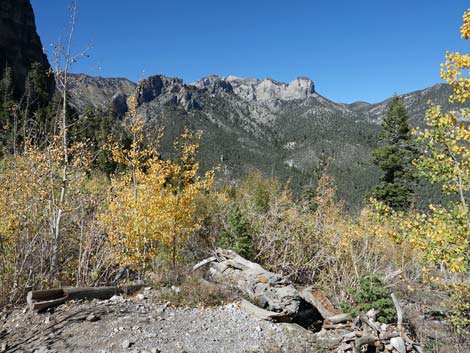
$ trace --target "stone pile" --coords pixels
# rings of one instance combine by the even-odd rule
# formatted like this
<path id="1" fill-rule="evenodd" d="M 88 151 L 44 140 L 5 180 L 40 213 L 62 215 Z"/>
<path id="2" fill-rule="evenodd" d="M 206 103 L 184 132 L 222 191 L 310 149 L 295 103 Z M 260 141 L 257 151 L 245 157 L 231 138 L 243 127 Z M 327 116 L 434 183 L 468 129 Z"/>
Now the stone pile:
<path id="1" fill-rule="evenodd" d="M 321 331 L 317 333 L 317 337 L 326 342 L 328 342 L 333 352 L 338 353 L 382 352 L 399 353 L 422 353 L 424 352 L 420 345 L 412 340 L 402 325 L 386 324 L 376 321 L 377 311 L 373 309 L 364 314 L 359 316 L 354 319 L 345 314 L 336 315 L 325 320 Z"/>

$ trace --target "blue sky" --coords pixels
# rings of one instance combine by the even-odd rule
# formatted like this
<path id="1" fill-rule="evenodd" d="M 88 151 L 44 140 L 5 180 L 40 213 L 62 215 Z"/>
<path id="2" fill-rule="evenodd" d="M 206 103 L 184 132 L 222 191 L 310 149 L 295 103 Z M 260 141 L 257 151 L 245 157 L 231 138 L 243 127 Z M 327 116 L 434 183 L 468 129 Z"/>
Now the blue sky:
<path id="1" fill-rule="evenodd" d="M 146 76 L 159 73 L 182 78 L 187 83 L 210 74 L 265 78 L 288 82 L 298 76 L 307 76 L 314 79 L 318 93 L 337 102 L 380 101 L 393 95 L 427 87 L 441 81 L 439 77 L 439 66 L 446 50 L 470 52 L 470 43 L 459 39 L 459 29 L 463 12 L 470 6 L 469 1 L 411 0 L 291 0 L 287 1 L 275 0 L 143 0 L 133 1 L 111 0 L 79 0 L 74 46 L 78 51 L 93 43 L 90 59 L 79 60 L 72 71 L 107 77 L 126 77 L 134 81 Z M 32 0 L 38 30 L 45 48 L 50 53 L 50 45 L 67 29 L 68 15 L 68 0 Z"/>

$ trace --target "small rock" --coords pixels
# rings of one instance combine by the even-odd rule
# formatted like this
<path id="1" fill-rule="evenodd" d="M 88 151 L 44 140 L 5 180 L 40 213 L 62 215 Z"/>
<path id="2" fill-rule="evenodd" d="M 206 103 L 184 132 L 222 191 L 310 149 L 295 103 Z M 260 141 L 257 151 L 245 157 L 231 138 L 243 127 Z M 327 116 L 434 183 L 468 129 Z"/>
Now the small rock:
<path id="1" fill-rule="evenodd" d="M 145 294 L 140 293 L 136 295 L 136 299 L 140 300 L 144 300 L 148 298 L 144 295 Z"/>
<path id="2" fill-rule="evenodd" d="M 395 349 L 400 353 L 406 353 L 406 348 L 405 343 L 401 337 L 394 337 L 390 339 L 390 343 L 393 347 Z"/>
<path id="3" fill-rule="evenodd" d="M 94 322 L 100 320 L 100 317 L 96 315 L 93 313 L 92 313 L 87 316 L 86 320 L 90 322 Z"/>
<path id="4" fill-rule="evenodd" d="M 133 343 L 126 339 L 127 340 L 124 340 L 121 344 L 122 348 L 126 349 L 130 347 Z"/>
<path id="5" fill-rule="evenodd" d="M 6 342 L 4 342 L 0 344 L 0 352 L 4 352 L 6 351 L 8 347 Z"/>
<path id="6" fill-rule="evenodd" d="M 117 295 L 113 295 L 109 300 L 114 302 L 118 302 L 123 301 L 123 298 L 121 296 Z"/>
<path id="7" fill-rule="evenodd" d="M 151 353 L 161 353 L 161 350 L 157 348 L 152 348 L 151 351 Z"/>

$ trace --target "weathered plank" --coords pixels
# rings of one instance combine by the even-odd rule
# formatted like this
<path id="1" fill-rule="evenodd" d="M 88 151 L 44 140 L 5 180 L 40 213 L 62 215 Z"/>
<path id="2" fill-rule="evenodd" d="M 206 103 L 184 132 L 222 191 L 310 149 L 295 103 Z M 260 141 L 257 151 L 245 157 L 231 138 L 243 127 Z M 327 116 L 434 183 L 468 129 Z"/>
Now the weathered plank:
<path id="1" fill-rule="evenodd" d="M 62 304 L 69 300 L 83 300 L 100 299 L 102 300 L 111 298 L 113 295 L 122 294 L 131 294 L 141 289 L 144 285 L 129 285 L 120 287 L 115 286 L 101 287 L 81 287 L 61 288 L 31 291 L 27 294 L 27 302 L 30 309 L 36 311 L 42 311 Z"/>

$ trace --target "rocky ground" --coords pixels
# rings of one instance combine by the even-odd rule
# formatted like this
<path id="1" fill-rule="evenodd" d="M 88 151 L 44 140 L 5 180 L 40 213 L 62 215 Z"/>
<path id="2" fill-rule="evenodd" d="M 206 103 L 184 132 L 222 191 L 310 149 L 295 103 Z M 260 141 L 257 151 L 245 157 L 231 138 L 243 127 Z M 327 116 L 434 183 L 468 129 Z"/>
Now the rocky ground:
<path id="1" fill-rule="evenodd" d="M 469 345 L 456 340 L 445 314 L 436 304 L 442 301 L 438 292 L 422 290 L 403 304 L 406 318 L 406 331 L 415 343 L 405 339 L 400 345 L 393 345 L 392 338 L 400 342 L 395 325 L 378 324 L 370 317 L 361 324 L 357 317 L 353 322 L 333 324 L 332 318 L 324 321 L 320 332 L 315 333 L 295 324 L 269 322 L 257 319 L 241 305 L 237 293 L 214 291 L 214 285 L 193 280 L 188 286 L 162 288 L 158 290 L 147 288 L 135 295 L 127 297 L 115 296 L 110 299 L 77 302 L 71 301 L 52 310 L 39 314 L 23 307 L 0 311 L 0 353 L 22 352 L 27 353 L 56 353 L 69 352 L 98 353 L 125 352 L 148 353 L 245 352 L 259 353 L 352 352 L 355 344 L 369 336 L 378 336 L 381 340 L 373 339 L 374 352 L 396 352 L 470 353 Z M 415 342 L 421 343 L 422 350 L 417 346 Z"/>
<path id="2" fill-rule="evenodd" d="M 54 312 L 39 314 L 20 309 L 13 310 L 9 314 L 3 313 L 3 327 L 0 331 L 0 352 L 35 352 L 39 353 L 54 352 L 137 352 L 188 353 L 205 352 L 303 352 L 316 350 L 317 344 L 314 334 L 294 324 L 277 324 L 256 319 L 240 308 L 237 302 L 214 308 L 174 308 L 153 298 L 153 291 L 148 290 L 132 298 L 113 297 L 111 300 L 74 303 L 70 302 L 57 308 Z"/>

